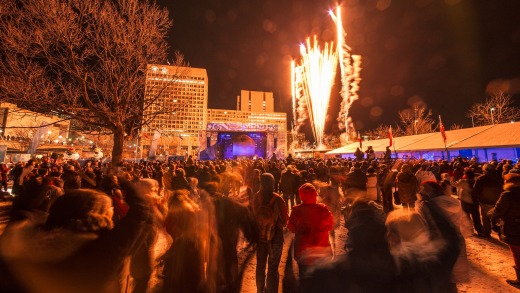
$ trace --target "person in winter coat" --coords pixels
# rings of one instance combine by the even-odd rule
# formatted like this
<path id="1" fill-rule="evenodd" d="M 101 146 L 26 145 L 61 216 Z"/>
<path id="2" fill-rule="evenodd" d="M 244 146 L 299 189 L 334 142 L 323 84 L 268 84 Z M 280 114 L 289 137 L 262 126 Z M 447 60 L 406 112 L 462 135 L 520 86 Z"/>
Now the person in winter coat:
<path id="1" fill-rule="evenodd" d="M 17 179 L 17 184 L 21 186 L 23 186 L 23 183 L 29 179 L 29 175 L 31 174 L 35 167 L 35 161 L 32 159 L 30 159 L 23 168 L 23 169 L 20 175 Z"/>
<path id="2" fill-rule="evenodd" d="M 394 210 L 393 201 L 393 188 L 395 187 L 396 177 L 398 173 L 397 169 L 393 170 L 391 166 L 384 167 L 382 166 L 379 175 L 378 173 L 378 178 L 381 190 L 382 196 L 382 201 L 384 212 L 388 213 Z"/>
<path id="3" fill-rule="evenodd" d="M 395 280 L 397 288 L 395 292 L 424 293 L 443 293 L 452 292 L 451 275 L 452 269 L 459 254 L 459 238 L 455 229 L 436 204 L 426 199 L 419 207 L 419 211 L 398 209 L 390 213 L 385 221 L 388 229 L 388 241 L 398 272 L 398 276 Z M 379 292 L 390 292 L 385 289 Z"/>
<path id="4" fill-rule="evenodd" d="M 257 245 L 257 253 L 256 280 L 257 292 L 275 293 L 278 292 L 279 278 L 279 274 L 278 269 L 281 258 L 284 240 L 283 233 L 283 228 L 287 225 L 288 217 L 287 208 L 283 198 L 274 192 L 274 177 L 269 173 L 265 173 L 260 176 L 260 191 L 255 194 L 253 200 L 251 207 L 259 228 L 259 241 Z M 270 209 L 274 225 L 267 232 L 264 226 L 259 220 L 265 209 Z M 266 273 L 266 265 L 268 265 L 267 274 Z"/>
<path id="5" fill-rule="evenodd" d="M 48 217 L 43 225 L 27 220 L 8 227 L 0 239 L 0 250 L 1 256 L 14 279 L 22 289 L 22 292 L 38 293 L 73 292 L 83 293 L 96 292 L 122 292 L 125 288 L 124 280 L 129 280 L 125 275 L 125 260 L 133 253 L 138 239 L 149 216 L 149 204 L 132 186 L 129 182 L 121 181 L 121 185 L 127 195 L 127 201 L 131 208 L 126 217 L 114 226 L 112 219 L 113 208 L 110 198 L 104 193 L 94 190 L 70 190 L 56 200 L 50 209 Z M 0 284 L 2 290 L 12 291 L 4 284 Z"/>
<path id="6" fill-rule="evenodd" d="M 463 210 L 471 219 L 473 223 L 473 227 L 479 237 L 483 236 L 482 230 L 482 226 L 479 207 L 473 193 L 474 180 L 475 174 L 471 169 L 466 169 L 461 180 L 455 181 L 452 180 L 452 185 L 457 188 L 457 195 L 460 202 Z"/>
<path id="7" fill-rule="evenodd" d="M 175 170 L 175 176 L 172 178 L 171 185 L 172 190 L 177 190 L 181 189 L 190 190 L 190 186 L 185 173 L 184 169 L 180 168 L 179 168 Z"/>
<path id="8" fill-rule="evenodd" d="M 331 213 L 328 209 L 326 205 L 317 203 L 317 192 L 314 186 L 309 183 L 305 183 L 300 187 L 298 191 L 303 203 L 294 207 L 289 218 L 288 227 L 291 232 L 295 233 L 294 248 L 294 257 L 298 264 L 300 276 L 304 276 L 309 268 L 317 264 L 331 259 L 332 255 L 332 251 L 329 239 L 329 233 L 333 228 L 334 221 Z"/>
<path id="9" fill-rule="evenodd" d="M 343 187 L 343 191 L 348 202 L 353 202 L 357 198 L 363 198 L 366 196 L 367 186 L 366 188 L 367 182 L 367 177 L 365 173 L 361 169 L 361 163 L 357 161 L 346 176 Z"/>
<path id="10" fill-rule="evenodd" d="M 320 202 L 326 205 L 333 217 L 334 223 L 332 230 L 330 232 L 332 249 L 333 255 L 335 250 L 335 229 L 339 228 L 340 222 L 341 212 L 341 208 L 343 200 L 343 195 L 339 187 L 338 177 L 333 175 L 330 179 L 331 183 L 320 188 Z"/>
<path id="11" fill-rule="evenodd" d="M 411 171 L 411 167 L 407 164 L 403 164 L 401 167 L 401 171 L 397 174 L 396 179 L 396 185 L 399 195 L 400 201 L 405 209 L 413 209 L 415 205 L 415 201 L 417 200 L 418 185 L 418 181 L 414 175 Z"/>
<path id="12" fill-rule="evenodd" d="M 156 180 L 149 178 L 141 178 L 136 184 L 137 189 L 150 203 L 150 217 L 142 234 L 139 238 L 136 249 L 131 257 L 130 264 L 130 272 L 133 279 L 133 292 L 138 293 L 140 292 L 145 293 L 148 287 L 149 282 L 155 266 L 154 259 L 154 253 L 153 251 L 158 238 L 159 230 L 163 225 L 167 210 L 162 198 L 159 197 L 159 184 Z"/>
<path id="13" fill-rule="evenodd" d="M 290 165 L 282 172 L 279 186 L 288 209 L 289 209 L 289 203 L 291 207 L 295 206 L 295 196 L 298 204 L 299 204 L 297 195 L 295 195 L 295 190 L 296 192 L 298 187 L 300 177 L 296 173 L 297 171 L 293 165 Z"/>
<path id="14" fill-rule="evenodd" d="M 502 220 L 501 231 L 500 236 L 503 241 L 508 244 L 512 252 L 515 265 L 514 267 L 516 274 L 516 280 L 506 280 L 509 284 L 517 288 L 520 288 L 520 174 L 510 173 L 505 176 L 504 192 L 501 195 L 494 208 L 490 212 L 490 217 L 493 219 L 498 219 Z"/>
<path id="15" fill-rule="evenodd" d="M 353 202 L 347 221 L 349 223 L 346 253 L 338 256 L 331 263 L 319 265 L 308 272 L 308 274 L 300 277 L 301 284 L 300 288 L 302 293 L 332 293 L 341 292 L 374 293 L 385 292 L 389 293 L 396 292 L 398 281 L 397 269 L 390 251 L 387 239 L 387 231 L 384 220 L 385 216 L 374 202 L 369 202 L 365 199 L 358 199 Z"/>
<path id="16" fill-rule="evenodd" d="M 256 228 L 256 224 L 250 211 L 247 207 L 242 205 L 232 198 L 225 196 L 217 191 L 217 184 L 214 182 L 208 182 L 201 191 L 201 197 L 209 197 L 214 206 L 217 225 L 218 235 L 220 239 L 221 247 L 219 252 L 220 256 L 218 259 L 222 262 L 220 269 L 223 273 L 222 284 L 217 284 L 218 292 L 227 293 L 238 293 L 240 290 L 240 275 L 238 269 L 238 261 L 237 246 L 239 239 L 240 230 L 249 243 L 256 243 L 258 234 Z"/>
<path id="17" fill-rule="evenodd" d="M 456 287 L 456 283 L 464 283 L 469 281 L 469 270 L 466 250 L 466 246 L 464 237 L 472 236 L 472 231 L 469 220 L 462 210 L 459 200 L 446 193 L 444 188 L 439 184 L 434 181 L 425 181 L 420 186 L 420 195 L 429 200 L 437 205 L 446 219 L 452 223 L 459 237 L 459 254 L 452 271 L 450 284 L 452 292 L 457 292 Z"/>
<path id="18" fill-rule="evenodd" d="M 482 168 L 484 174 L 479 177 L 475 180 L 474 192 L 476 200 L 480 206 L 483 226 L 482 232 L 484 237 L 490 237 L 492 224 L 488 214 L 490 210 L 494 207 L 502 192 L 503 180 L 501 176 L 501 173 L 497 172 L 495 166 L 492 164 L 485 164 Z"/>
<path id="19" fill-rule="evenodd" d="M 373 167 L 369 167 L 367 170 L 367 199 L 369 200 L 376 201 L 378 192 L 377 189 L 377 176 Z"/>
<path id="20" fill-rule="evenodd" d="M 432 171 L 429 170 L 430 166 L 430 163 L 428 162 L 423 162 L 420 167 L 420 168 L 415 174 L 417 180 L 419 184 L 426 181 L 437 181 L 437 179 Z"/>
<path id="21" fill-rule="evenodd" d="M 202 197 L 198 204 L 189 198 L 189 190 L 180 189 L 173 192 L 168 203 L 168 213 L 165 220 L 165 229 L 172 239 L 172 244 L 163 257 L 164 261 L 164 268 L 163 272 L 164 278 L 162 292 L 195 293 L 212 293 L 217 292 L 216 287 L 220 280 L 219 263 L 217 256 L 220 246 L 218 239 L 214 208 L 210 199 Z"/>
<path id="22" fill-rule="evenodd" d="M 0 171 L 1 187 L 2 187 L 4 192 L 7 192 L 8 190 L 8 175 L 9 169 L 6 164 L 2 164 L 4 163 L 0 164 Z"/>

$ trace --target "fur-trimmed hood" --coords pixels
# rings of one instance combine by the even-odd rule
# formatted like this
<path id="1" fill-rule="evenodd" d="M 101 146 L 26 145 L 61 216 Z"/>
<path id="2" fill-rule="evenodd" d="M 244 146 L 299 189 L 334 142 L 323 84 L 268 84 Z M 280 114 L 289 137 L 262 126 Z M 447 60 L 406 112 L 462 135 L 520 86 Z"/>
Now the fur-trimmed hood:
<path id="1" fill-rule="evenodd" d="M 0 239 L 0 252 L 3 258 L 7 260 L 19 261 L 37 263 L 53 263 L 63 261 L 74 255 L 86 244 L 94 240 L 98 237 L 95 233 L 81 233 L 63 229 L 56 229 L 48 231 L 43 229 L 39 225 L 35 225 L 28 221 L 24 221 L 12 225 L 7 228 Z"/>
<path id="2" fill-rule="evenodd" d="M 505 183 L 503 187 L 505 191 L 512 191 L 516 189 L 520 189 L 520 182 L 513 182 L 509 183 Z"/>

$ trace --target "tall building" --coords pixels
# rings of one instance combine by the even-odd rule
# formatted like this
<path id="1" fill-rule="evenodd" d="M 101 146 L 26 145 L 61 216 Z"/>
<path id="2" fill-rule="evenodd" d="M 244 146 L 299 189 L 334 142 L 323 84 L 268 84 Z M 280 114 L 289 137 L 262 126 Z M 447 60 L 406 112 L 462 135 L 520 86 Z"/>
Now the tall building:
<path id="1" fill-rule="evenodd" d="M 237 111 L 256 112 L 274 112 L 274 100 L 272 92 L 261 92 L 257 91 L 241 90 L 241 95 L 237 97 Z"/>
<path id="2" fill-rule="evenodd" d="M 205 69 L 197 68 L 150 64 L 147 68 L 146 77 L 145 100 L 143 115 L 143 119 L 150 119 L 150 123 L 142 129 L 143 140 L 141 144 L 145 146 L 144 151 L 151 145 L 152 138 L 158 130 L 163 144 L 160 148 L 166 149 L 165 154 L 172 153 L 187 155 L 197 154 L 194 148 L 198 147 L 200 133 L 206 128 L 206 116 L 208 97 L 208 77 Z"/>

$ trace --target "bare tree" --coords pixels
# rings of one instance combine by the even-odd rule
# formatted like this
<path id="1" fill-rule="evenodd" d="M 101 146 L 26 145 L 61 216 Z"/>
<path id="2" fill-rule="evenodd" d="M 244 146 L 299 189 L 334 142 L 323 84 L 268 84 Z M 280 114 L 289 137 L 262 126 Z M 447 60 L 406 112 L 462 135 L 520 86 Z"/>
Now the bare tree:
<path id="1" fill-rule="evenodd" d="M 417 106 L 414 106 L 410 109 L 403 110 L 398 113 L 401 125 L 400 129 L 402 130 L 404 135 L 413 135 L 420 134 L 429 133 L 433 132 L 435 121 L 433 117 L 431 109 L 427 109 L 426 105 L 421 105 Z"/>
<path id="2" fill-rule="evenodd" d="M 520 119 L 520 108 L 513 106 L 512 96 L 500 92 L 488 98 L 484 102 L 473 104 L 466 114 L 467 117 L 472 119 L 472 125 L 475 126 L 488 125 L 498 123 L 506 123 Z"/>
<path id="3" fill-rule="evenodd" d="M 450 130 L 455 130 L 462 129 L 463 127 L 463 125 L 461 124 L 453 124 L 450 126 Z"/>
<path id="4" fill-rule="evenodd" d="M 371 140 L 388 138 L 389 128 L 391 127 L 388 125 L 380 124 L 374 129 L 372 129 L 365 132 L 364 135 L 369 137 Z M 393 133 L 395 129 L 395 127 L 394 126 Z"/>
<path id="5" fill-rule="evenodd" d="M 144 99 L 145 84 L 147 64 L 165 62 L 168 48 L 165 38 L 171 23 L 166 10 L 144 0 L 66 0 L 5 0 L 0 2 L 0 75 L 0 99 L 40 113 L 48 113 L 52 110 L 56 113 L 91 126 L 109 130 L 113 134 L 114 144 L 111 158 L 115 164 L 122 161 L 125 133 L 131 135 L 151 118 L 143 116 L 143 111 L 157 99 L 151 98 Z M 157 112 L 151 113 L 151 117 L 160 113 L 169 113 L 172 109 L 158 107 Z M 175 65 L 183 65 L 182 57 Z"/>

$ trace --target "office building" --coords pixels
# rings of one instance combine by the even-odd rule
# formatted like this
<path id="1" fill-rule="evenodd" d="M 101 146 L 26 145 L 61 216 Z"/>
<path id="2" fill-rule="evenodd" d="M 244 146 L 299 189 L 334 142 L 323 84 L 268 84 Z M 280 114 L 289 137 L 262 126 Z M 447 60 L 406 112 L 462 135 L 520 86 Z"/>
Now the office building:
<path id="1" fill-rule="evenodd" d="M 254 112 L 274 112 L 274 98 L 272 92 L 263 92 L 257 91 L 241 90 L 241 95 L 237 97 L 237 111 Z"/>
<path id="2" fill-rule="evenodd" d="M 206 116 L 208 96 L 208 77 L 205 69 L 152 64 L 147 66 L 146 78 L 145 101 L 143 113 L 143 120 L 150 119 L 149 123 L 142 130 L 143 141 L 139 143 L 144 146 L 145 151 L 150 147 L 154 133 L 159 132 L 162 144 L 158 147 L 164 150 L 165 155 L 172 154 L 195 155 L 200 133 L 206 128 Z"/>

